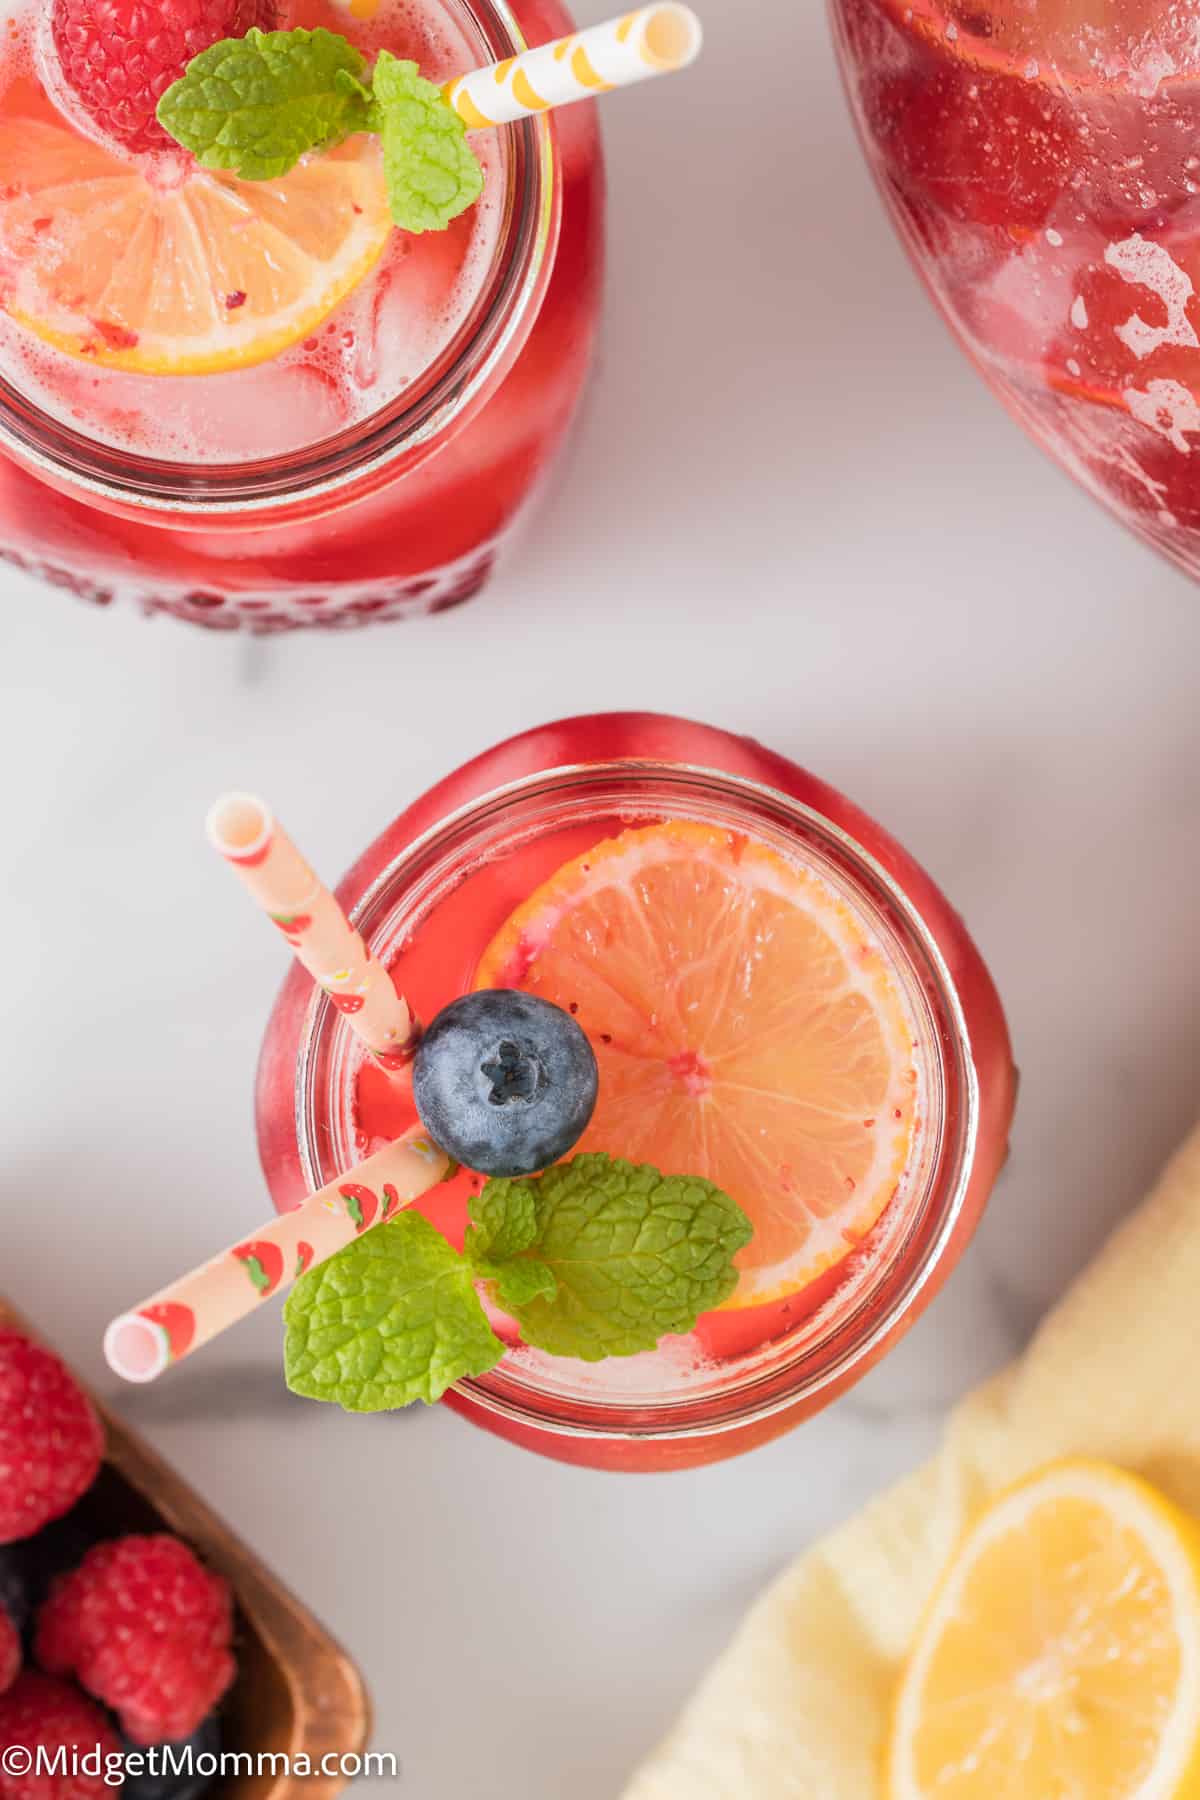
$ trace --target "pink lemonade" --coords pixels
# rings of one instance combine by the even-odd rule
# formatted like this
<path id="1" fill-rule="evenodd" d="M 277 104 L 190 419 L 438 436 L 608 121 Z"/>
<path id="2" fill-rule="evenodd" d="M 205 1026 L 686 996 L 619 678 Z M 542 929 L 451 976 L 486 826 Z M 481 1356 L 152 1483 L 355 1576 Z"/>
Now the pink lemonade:
<path id="1" fill-rule="evenodd" d="M 587 102 L 548 119 L 471 135 L 486 174 L 483 197 L 445 230 L 416 235 L 377 227 L 378 143 L 362 138 L 307 164 L 307 186 L 273 195 L 270 184 L 205 181 L 182 153 L 133 158 L 96 141 L 75 116 L 48 44 L 42 0 L 5 0 L 0 57 L 0 354 L 0 555 L 102 605 L 119 596 L 214 628 L 277 631 L 304 624 L 340 626 L 448 607 L 474 594 L 565 431 L 588 364 L 598 294 L 602 185 L 594 110 Z M 220 364 L 226 340 L 260 312 L 268 348 L 276 223 L 300 233 L 303 253 L 346 274 L 349 290 L 300 340 L 247 365 L 179 375 L 136 365 L 154 357 L 157 338 L 131 327 L 121 297 L 139 272 L 138 251 L 151 228 L 173 248 L 155 268 L 149 323 L 170 343 L 174 282 L 221 210 L 253 208 L 252 234 L 223 244 L 210 333 L 199 341 Z M 385 46 L 436 82 L 519 48 L 515 27 L 537 43 L 571 29 L 558 0 L 522 0 L 513 17 L 489 0 L 382 0 L 348 10 L 327 0 L 293 0 L 275 22 L 340 31 L 368 55 Z M 113 259 L 113 277 L 82 303 L 70 289 L 84 245 Z M 344 166 L 363 181 L 328 199 L 321 177 Z"/>
<path id="2" fill-rule="evenodd" d="M 916 263 L 945 315 L 984 375 L 1031 434 L 1120 519 L 1193 576 L 1200 570 L 1200 301 L 1200 50 L 1193 7 L 1152 0 L 831 0 L 835 30 L 852 103 L 868 156 Z"/>
<path id="3" fill-rule="evenodd" d="M 743 1053 L 740 999 L 706 1002 L 709 967 L 634 1005 L 585 977 L 553 997 L 570 1008 L 591 1040 L 600 1065 L 600 1103 L 580 1147 L 720 1180 L 755 1219 L 756 1237 L 739 1259 L 739 1291 L 686 1337 L 662 1339 L 657 1352 L 589 1364 L 532 1352 L 501 1314 L 493 1322 L 510 1353 L 490 1375 L 461 1383 L 446 1398 L 466 1416 L 520 1444 L 569 1461 L 634 1470 L 707 1463 L 773 1437 L 823 1405 L 864 1373 L 917 1315 L 949 1273 L 980 1216 L 1005 1151 L 1015 1087 L 1007 1034 L 992 982 L 954 913 L 915 863 L 853 805 L 799 769 L 747 740 L 653 715 L 600 715 L 526 733 L 461 769 L 396 820 L 351 872 L 338 892 L 400 990 L 426 1021 L 451 999 L 481 984 L 548 989 L 551 950 L 521 927 L 532 897 L 668 839 L 704 859 L 716 844 L 717 893 L 724 906 L 750 867 L 776 892 L 800 884 L 823 929 L 802 937 L 795 989 L 767 997 L 776 1074 L 812 1044 L 813 1016 L 844 1001 L 823 989 L 818 1007 L 812 985 L 826 979 L 827 925 L 850 946 L 853 970 L 873 971 L 899 1020 L 900 1062 L 894 1091 L 878 1087 L 874 1116 L 852 1121 L 855 1132 L 909 1133 L 875 1210 L 860 1212 L 854 1145 L 839 1143 L 827 1187 L 824 1140 L 812 1158 L 777 1107 L 734 1124 L 757 1139 L 752 1158 L 717 1150 L 722 1107 L 743 1084 L 722 1063 Z M 411 1100 L 357 1050 L 341 1017 L 293 974 L 277 1004 L 261 1057 L 258 1095 L 259 1146 L 276 1205 L 283 1210 L 414 1123 Z M 713 902 L 712 860 L 648 918 L 671 966 L 683 965 L 690 913 Z M 421 1211 L 459 1244 L 477 1176 L 463 1173 L 421 1202 Z M 655 1102 L 614 1113 L 614 1097 L 636 1061 L 638 1082 L 651 1081 Z M 625 968 L 636 987 L 640 949 Z M 800 1261 L 786 1262 L 794 1243 L 805 1243 Z M 662 870 L 642 870 L 647 892 Z"/>

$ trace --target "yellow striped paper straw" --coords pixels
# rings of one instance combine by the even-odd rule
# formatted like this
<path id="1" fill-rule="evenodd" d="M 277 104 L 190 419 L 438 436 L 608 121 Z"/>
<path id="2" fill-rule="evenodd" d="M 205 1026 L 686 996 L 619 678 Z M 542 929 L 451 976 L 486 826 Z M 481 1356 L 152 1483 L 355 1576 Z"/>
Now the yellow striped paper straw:
<path id="1" fill-rule="evenodd" d="M 471 130 L 517 121 L 545 110 L 689 66 L 699 53 L 703 36 L 699 19 L 688 6 L 666 0 L 452 79 L 441 91 Z"/>

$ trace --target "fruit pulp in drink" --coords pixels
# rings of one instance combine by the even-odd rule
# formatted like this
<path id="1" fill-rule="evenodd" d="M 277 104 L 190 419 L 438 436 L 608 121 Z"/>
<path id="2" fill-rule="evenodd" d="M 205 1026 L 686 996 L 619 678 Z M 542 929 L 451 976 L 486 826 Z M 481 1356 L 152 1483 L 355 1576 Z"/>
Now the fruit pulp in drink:
<path id="1" fill-rule="evenodd" d="M 498 545 L 562 435 L 587 364 L 597 293 L 600 180 L 593 108 L 586 103 L 555 128 L 561 154 L 563 226 L 544 304 L 506 381 L 401 475 L 340 508 L 289 522 L 285 504 L 245 530 L 186 508 L 131 510 L 69 490 L 53 507 L 29 469 L 0 457 L 0 554 L 98 602 L 126 595 L 216 629 L 282 630 L 298 624 L 348 624 L 453 604 L 481 586 Z M 316 446 L 366 434 L 476 323 L 503 234 L 508 160 L 507 134 L 490 130 L 471 137 L 486 171 L 483 197 L 442 232 L 391 233 L 377 262 L 303 338 L 255 365 L 180 375 L 104 364 L 66 353 L 8 313 L 0 313 L 0 376 L 26 404 L 107 454 L 161 460 L 177 468 L 278 468 Z M 7 30 L 0 45 L 0 282 L 16 314 L 29 318 L 29 235 L 55 236 L 55 194 L 23 190 L 31 134 L 40 134 L 41 156 L 102 155 L 55 72 L 42 8 L 26 0 L 3 0 Z M 437 81 L 480 60 L 480 39 L 456 0 L 383 0 L 348 11 L 331 0 L 292 0 L 280 22 L 340 31 L 369 54 L 385 46 Z M 125 158 L 116 150 L 115 172 L 142 175 L 159 194 L 189 179 L 186 157 Z M 567 31 L 570 22 L 555 0 L 528 0 L 516 10 L 534 42 Z M 137 353 L 136 333 L 100 315 L 95 343 Z M 254 270 L 222 297 L 232 316 L 245 317 Z M 113 230 L 128 233 L 137 208 L 131 202 Z M 112 173 L 100 167 L 95 206 Z"/>
<path id="2" fill-rule="evenodd" d="M 1200 268 L 1200 47 L 1193 10 L 1160 0 L 1044 0 L 1034 7 L 1011 0 L 831 0 L 847 84 L 865 148 L 916 263 L 945 315 L 993 387 L 1034 437 L 1124 522 L 1194 576 L 1200 573 Z"/>

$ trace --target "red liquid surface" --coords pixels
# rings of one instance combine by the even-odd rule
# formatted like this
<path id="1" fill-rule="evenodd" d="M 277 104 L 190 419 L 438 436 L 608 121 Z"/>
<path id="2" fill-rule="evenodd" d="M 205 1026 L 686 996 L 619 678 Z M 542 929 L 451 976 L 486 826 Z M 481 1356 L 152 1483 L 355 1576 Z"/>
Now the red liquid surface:
<path id="1" fill-rule="evenodd" d="M 394 475 L 300 507 L 285 502 L 250 519 L 173 512 L 94 497 L 68 484 L 53 494 L 32 471 L 0 450 L 0 555 L 100 605 L 125 597 L 214 629 L 286 630 L 305 625 L 336 628 L 449 607 L 471 597 L 484 583 L 508 531 L 560 444 L 588 367 L 599 294 L 603 193 L 595 108 L 584 102 L 554 119 L 561 168 L 561 228 L 540 310 L 520 351 L 431 444 Z M 397 233 L 382 263 L 307 342 L 266 365 L 212 377 L 120 376 L 50 352 L 25 379 L 18 359 L 5 355 L 4 370 L 22 396 L 96 442 L 184 464 L 271 458 L 310 447 L 376 410 L 369 386 L 394 355 L 405 302 L 417 338 L 432 319 L 477 290 L 488 256 L 467 265 L 481 235 L 469 215 L 445 232 L 414 240 Z M 435 0 L 385 1 L 386 29 L 357 25 L 327 0 L 297 0 L 288 17 L 356 35 L 369 52 L 380 37 L 439 76 L 463 59 L 465 38 L 451 7 Z M 24 56 L 0 63 L 0 100 L 20 98 L 23 111 L 59 118 Z M 570 30 L 570 19 L 557 0 L 520 0 L 514 10 L 529 42 L 540 43 Z M 498 134 L 483 134 L 494 211 L 500 207 Z M 379 379 L 379 406 L 395 398 L 396 381 Z M 0 319 L 0 333 L 21 329 Z"/>
<path id="2" fill-rule="evenodd" d="M 1195 576 L 1200 571 L 1200 177 L 1200 47 L 1193 9 L 1157 0 L 1049 0 L 1034 7 L 1011 0 L 831 0 L 847 82 L 869 157 L 913 255 L 941 307 L 988 380 L 1034 437 L 1128 525 Z"/>

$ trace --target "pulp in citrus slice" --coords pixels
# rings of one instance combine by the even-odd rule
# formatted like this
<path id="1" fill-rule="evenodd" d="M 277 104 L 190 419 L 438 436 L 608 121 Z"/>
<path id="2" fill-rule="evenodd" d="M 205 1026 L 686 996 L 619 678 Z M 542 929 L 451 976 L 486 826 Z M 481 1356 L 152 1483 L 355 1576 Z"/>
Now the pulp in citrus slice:
<path id="1" fill-rule="evenodd" d="M 24 117 L 20 82 L 8 95 L 0 130 L 0 299 L 8 312 L 36 335 L 75 357 L 144 373 L 193 374 L 241 368 L 267 360 L 312 332 L 377 262 L 392 229 L 377 139 L 361 136 L 330 152 L 308 158 L 279 181 L 249 182 L 199 169 L 183 156 L 149 163 L 126 161 L 49 116 L 31 89 Z"/>
<path id="2" fill-rule="evenodd" d="M 862 921 L 822 877 L 739 835 L 698 823 L 674 821 L 626 832 L 565 865 L 515 912 L 488 947 L 477 970 L 477 986 L 520 986 L 572 1011 L 592 1042 L 601 1072 L 596 1112 L 576 1150 L 602 1150 L 675 1173 L 704 1175 L 726 1190 L 750 1216 L 756 1236 L 737 1258 L 741 1279 L 730 1306 L 750 1306 L 800 1290 L 865 1240 L 904 1178 L 918 1127 L 918 1089 L 912 1027 L 893 971 Z"/>
<path id="3" fill-rule="evenodd" d="M 1200 1528 L 1148 1485 L 1104 1464 L 1070 1462 L 1047 1469 L 1000 1498 L 968 1534 L 935 1596 L 900 1685 L 887 1757 L 888 1800 L 1070 1800 L 1195 1800 L 1200 1793 Z"/>

